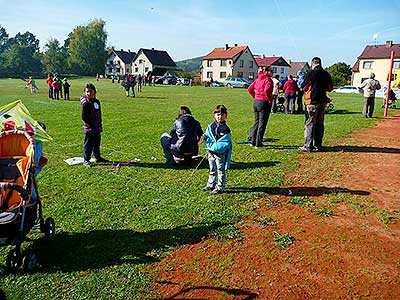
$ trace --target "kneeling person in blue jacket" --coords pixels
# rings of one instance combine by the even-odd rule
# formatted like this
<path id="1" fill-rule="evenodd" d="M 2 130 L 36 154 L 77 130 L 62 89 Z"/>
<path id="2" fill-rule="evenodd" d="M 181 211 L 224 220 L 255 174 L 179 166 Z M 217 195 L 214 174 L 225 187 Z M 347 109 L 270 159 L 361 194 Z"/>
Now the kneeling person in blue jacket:
<path id="1" fill-rule="evenodd" d="M 202 140 L 206 145 L 206 149 L 208 153 L 208 157 L 210 170 L 207 185 L 202 189 L 206 191 L 210 191 L 210 194 L 218 194 L 224 192 L 226 181 L 226 171 L 229 166 L 232 152 L 232 142 L 230 130 L 225 121 L 227 117 L 227 108 L 223 105 L 217 105 L 213 112 L 215 121 L 209 125 L 205 133 L 202 138 Z"/>

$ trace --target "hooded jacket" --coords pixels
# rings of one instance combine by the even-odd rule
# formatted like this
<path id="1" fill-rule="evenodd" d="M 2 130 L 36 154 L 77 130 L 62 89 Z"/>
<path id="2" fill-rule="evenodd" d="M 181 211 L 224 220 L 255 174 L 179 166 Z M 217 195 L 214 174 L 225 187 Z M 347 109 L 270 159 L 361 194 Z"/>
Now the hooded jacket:
<path id="1" fill-rule="evenodd" d="M 247 88 L 248 92 L 254 99 L 255 100 L 263 100 L 272 103 L 273 82 L 270 76 L 269 76 L 264 72 L 258 72 L 258 76 L 256 80 Z"/>
<path id="2" fill-rule="evenodd" d="M 333 90 L 332 78 L 329 73 L 320 66 L 316 66 L 315 68 L 306 74 L 303 82 L 301 86 L 306 93 L 305 102 L 307 105 L 311 104 L 315 105 L 316 104 L 328 103 L 329 99 L 325 93 Z"/>
<path id="3" fill-rule="evenodd" d="M 189 154 L 198 155 L 198 141 L 203 133 L 200 123 L 196 120 L 190 115 L 184 115 L 176 119 L 171 130 L 170 134 L 172 138 L 171 145 L 171 149 L 182 154 Z"/>

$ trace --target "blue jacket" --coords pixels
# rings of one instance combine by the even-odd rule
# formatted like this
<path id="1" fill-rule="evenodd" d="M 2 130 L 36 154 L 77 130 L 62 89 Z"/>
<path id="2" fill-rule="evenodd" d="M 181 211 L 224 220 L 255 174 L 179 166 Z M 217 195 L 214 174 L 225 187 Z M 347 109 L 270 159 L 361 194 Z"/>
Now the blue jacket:
<path id="1" fill-rule="evenodd" d="M 207 128 L 206 132 L 204 134 L 206 138 L 205 140 L 206 150 L 211 151 L 218 154 L 223 154 L 226 152 L 228 152 L 225 166 L 225 170 L 230 167 L 230 163 L 232 151 L 232 140 L 231 135 L 230 133 L 226 134 L 221 137 L 217 141 L 213 134 L 211 130 L 211 126 L 210 124 Z"/>

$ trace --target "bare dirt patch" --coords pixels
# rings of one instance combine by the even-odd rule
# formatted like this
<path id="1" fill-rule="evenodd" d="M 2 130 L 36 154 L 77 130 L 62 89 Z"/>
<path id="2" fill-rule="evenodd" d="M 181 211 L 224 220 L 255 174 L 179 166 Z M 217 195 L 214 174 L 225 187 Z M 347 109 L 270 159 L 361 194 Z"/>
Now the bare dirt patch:
<path id="1" fill-rule="evenodd" d="M 164 299 L 400 299 L 400 228 L 399 215 L 400 165 L 400 117 L 393 117 L 379 123 L 376 127 L 357 132 L 350 137 L 338 141 L 338 146 L 327 147 L 326 151 L 318 153 L 305 153 L 300 155 L 298 171 L 287 176 L 292 185 L 282 188 L 280 192 L 258 200 L 259 208 L 255 217 L 245 219 L 235 226 L 242 234 L 242 239 L 211 239 L 173 251 L 153 269 L 156 282 L 154 289 L 160 293 Z M 282 237 L 293 237 L 293 241 L 277 238 Z"/>

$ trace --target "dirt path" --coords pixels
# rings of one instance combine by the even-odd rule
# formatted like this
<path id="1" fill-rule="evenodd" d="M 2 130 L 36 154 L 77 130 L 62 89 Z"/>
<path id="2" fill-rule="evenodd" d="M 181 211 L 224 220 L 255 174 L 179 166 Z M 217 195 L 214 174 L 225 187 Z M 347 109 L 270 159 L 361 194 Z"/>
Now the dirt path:
<path id="1" fill-rule="evenodd" d="M 399 199 L 400 183 L 400 116 L 387 119 L 373 128 L 357 132 L 349 138 L 338 141 L 338 146 L 328 147 L 326 152 L 300 154 L 299 170 L 287 178 L 293 183 L 288 187 L 283 187 L 275 193 L 257 201 L 259 206 L 256 216 L 243 221 L 235 227 L 242 234 L 242 239 L 209 239 L 203 242 L 175 250 L 157 266 L 154 275 L 157 280 L 154 289 L 167 299 L 400 299 L 400 224 L 398 220 L 400 213 Z M 280 243 L 277 232 L 281 234 Z M 279 250 L 278 245 L 286 248 Z"/>

